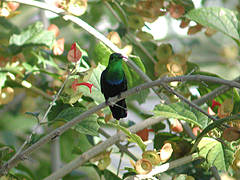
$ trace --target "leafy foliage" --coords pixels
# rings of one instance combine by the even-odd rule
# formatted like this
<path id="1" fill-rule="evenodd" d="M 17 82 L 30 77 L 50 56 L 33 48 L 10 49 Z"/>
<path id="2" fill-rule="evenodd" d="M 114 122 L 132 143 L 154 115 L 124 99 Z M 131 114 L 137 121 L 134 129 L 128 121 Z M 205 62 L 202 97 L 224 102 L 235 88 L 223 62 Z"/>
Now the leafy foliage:
<path id="1" fill-rule="evenodd" d="M 229 148 L 224 146 L 218 141 L 212 138 L 208 138 L 206 137 L 202 139 L 198 145 L 199 151 L 199 155 L 205 158 L 206 160 L 205 167 L 208 168 L 215 166 L 218 170 L 227 171 L 232 163 L 233 159 L 234 151 Z"/>
<path id="2" fill-rule="evenodd" d="M 205 26 L 210 27 L 224 33 L 234 39 L 239 40 L 239 26 L 238 17 L 237 19 L 238 14 L 234 11 L 225 8 L 215 7 L 211 7 L 207 8 L 201 8 L 192 10 L 186 14 L 186 17 L 201 24 Z"/>
<path id="3" fill-rule="evenodd" d="M 162 104 L 158 105 L 155 106 L 154 111 L 154 115 L 157 116 L 161 116 L 169 118 L 173 118 L 186 121 L 194 124 L 202 128 L 204 128 L 206 127 L 208 123 L 208 119 L 207 116 L 183 103 L 173 103 L 175 104 L 166 105 Z"/>
<path id="4" fill-rule="evenodd" d="M 65 122 L 69 121 L 75 118 L 81 114 L 86 111 L 86 109 L 81 107 L 67 107 L 69 108 L 65 108 L 57 114 L 57 116 L 52 120 L 51 124 L 55 125 L 60 124 L 62 125 L 61 121 Z M 98 136 L 98 130 L 99 126 L 97 122 L 97 116 L 95 115 L 91 115 L 86 119 L 82 120 L 75 128 L 75 130 L 81 133 L 96 136 Z"/>
<path id="5" fill-rule="evenodd" d="M 20 46 L 33 45 L 44 45 L 50 48 L 52 47 L 54 39 L 54 36 L 52 32 L 47 31 L 43 29 L 43 24 L 39 22 L 29 26 L 27 29 L 19 34 L 14 34 L 10 37 L 9 44 L 10 45 Z"/>
<path id="6" fill-rule="evenodd" d="M 113 43 L 146 75 L 153 80 L 159 79 L 163 77 L 201 75 L 226 79 L 233 79 L 239 76 L 239 4 L 228 1 L 222 0 L 221 7 L 209 7 L 208 1 L 202 0 L 199 8 L 195 8 L 193 0 L 117 0 L 113 1 L 61 0 L 56 0 L 54 5 L 47 1 L 38 3 L 60 9 L 65 12 L 57 17 L 39 14 L 39 9 L 25 6 L 29 3 L 22 4 L 4 1 L 0 3 L 0 168 L 15 155 L 21 144 L 26 144 L 25 148 L 31 147 L 52 130 L 62 126 L 77 118 L 82 114 L 105 101 L 100 89 L 100 78 L 102 71 L 107 67 L 111 50 L 104 42 L 108 40 L 94 31 L 97 30 L 104 35 Z M 113 136 L 113 132 L 120 130 L 126 134 L 126 140 L 102 151 L 91 159 L 81 167 L 68 174 L 62 179 L 96 179 L 100 178 L 111 179 L 121 179 L 130 175 L 143 174 L 151 171 L 156 165 L 181 158 L 195 152 L 200 157 L 205 157 L 203 161 L 197 160 L 183 165 L 166 172 L 172 179 L 209 179 L 213 176 L 208 169 L 215 165 L 219 172 L 224 171 L 239 180 L 239 130 L 240 94 L 239 89 L 235 88 L 224 87 L 220 84 L 208 82 L 183 81 L 169 83 L 170 88 L 182 94 L 189 102 L 204 97 L 219 89 L 214 95 L 205 99 L 198 106 L 218 120 L 212 122 L 204 114 L 184 103 L 176 96 L 161 87 L 157 87 L 155 92 L 148 89 L 127 97 L 128 113 L 127 121 L 121 119 L 119 124 L 114 122 L 109 108 L 102 109 L 82 120 L 76 125 L 65 132 L 54 142 L 59 143 L 60 161 L 65 164 L 86 153 L 98 144 L 105 140 L 102 136 Z M 31 155 L 31 162 L 23 161 L 8 172 L 3 178 L 8 179 L 43 179 L 51 174 L 52 156 L 59 154 L 50 150 L 50 143 Z M 123 67 L 128 83 L 128 90 L 145 82 L 139 74 L 124 61 Z M 150 118 L 148 122 L 159 116 L 167 119 L 144 129 L 135 134 L 130 132 L 128 128 L 133 125 Z M 197 136 L 196 140 L 191 139 L 183 129 L 180 120 L 185 121 L 190 125 L 187 129 Z M 77 24 L 65 20 L 70 14 L 81 23 Z M 155 93 L 163 94 L 166 100 L 164 105 Z M 132 167 L 129 163 L 129 156 L 137 162 L 131 161 Z M 85 28 L 84 22 L 94 28 Z M 176 22 L 184 30 L 180 32 Z M 173 128 L 173 122 L 179 122 L 174 124 L 180 127 Z M 142 158 L 138 155 L 141 148 Z M 25 140 L 32 133 L 31 139 Z M 120 159 L 120 167 L 116 166 Z M 134 145 L 139 148 L 131 149 Z M 161 178 L 162 174 L 156 176 Z M 156 26 L 152 25 L 161 22 Z M 49 23 L 49 27 L 44 26 Z"/>

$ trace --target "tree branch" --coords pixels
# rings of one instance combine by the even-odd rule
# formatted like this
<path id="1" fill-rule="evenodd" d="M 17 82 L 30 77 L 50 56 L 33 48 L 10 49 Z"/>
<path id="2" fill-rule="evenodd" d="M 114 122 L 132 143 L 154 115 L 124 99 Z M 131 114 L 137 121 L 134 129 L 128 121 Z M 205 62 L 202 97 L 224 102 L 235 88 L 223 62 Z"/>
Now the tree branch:
<path id="1" fill-rule="evenodd" d="M 193 101 L 194 104 L 201 105 L 205 103 L 206 101 L 213 100 L 213 99 L 221 94 L 222 94 L 229 90 L 231 87 L 227 85 L 223 85 L 215 89 L 209 93 L 204 95 L 200 98 L 196 100 Z M 239 84 L 240 80 L 240 76 L 236 78 L 232 81 L 238 82 Z"/>
<path id="2" fill-rule="evenodd" d="M 137 175 L 135 176 L 141 179 L 145 179 L 153 177 L 155 175 L 165 172 L 174 168 L 179 167 L 190 162 L 192 162 L 192 161 L 197 159 L 198 158 L 199 158 L 197 153 L 195 153 L 190 155 L 189 155 L 185 157 L 180 158 L 176 160 L 172 161 L 168 163 L 163 164 L 159 166 L 155 166 L 149 174 L 145 175 Z M 130 179 L 132 178 L 128 179 L 126 180 L 132 180 Z"/>
<path id="3" fill-rule="evenodd" d="M 11 2 L 16 2 L 24 4 L 43 9 L 48 10 L 62 16 L 66 21 L 69 20 L 76 24 L 92 35 L 96 38 L 103 42 L 106 45 L 113 51 L 119 53 L 124 54 L 124 52 L 120 49 L 107 38 L 102 34 L 100 33 L 90 25 L 83 21 L 79 18 L 72 15 L 66 15 L 66 12 L 62 9 L 52 6 L 48 4 L 36 1 L 24 0 L 5 0 Z M 129 59 L 126 62 L 131 68 L 135 70 L 138 74 L 144 81 L 145 82 L 151 82 L 152 80 L 137 66 L 134 62 Z M 157 96 L 158 95 L 161 100 L 163 98 L 153 89 Z"/>
<path id="4" fill-rule="evenodd" d="M 86 152 L 79 156 L 69 163 L 57 171 L 46 178 L 43 180 L 56 180 L 64 176 L 70 172 L 83 164 L 109 147 L 116 143 L 116 142 L 125 140 L 126 136 L 123 132 L 118 132 L 118 133 L 111 137 L 105 141 L 95 146 Z M 130 132 L 135 133 L 138 131 L 155 124 L 159 122 L 164 120 L 164 118 L 160 117 L 156 117 L 152 118 L 148 118 L 148 119 L 129 128 Z"/>
<path id="5" fill-rule="evenodd" d="M 90 115 L 98 111 L 107 106 L 108 105 L 104 102 L 92 108 L 76 117 L 62 126 L 54 130 L 29 147 L 14 158 L 4 164 L 0 170 L 0 175 L 2 175 L 7 171 L 16 165 L 27 156 L 33 152 L 38 149 L 44 144 L 50 141 L 63 133 Z M 127 91 L 122 93 L 121 97 L 117 96 L 114 97 L 109 99 L 110 104 L 118 101 L 129 96 L 139 92 L 142 90 L 150 88 L 154 86 L 160 85 L 163 83 L 167 83 L 174 81 L 195 80 L 200 81 L 207 81 L 217 83 L 225 84 L 230 86 L 239 88 L 240 90 L 240 84 L 236 82 L 224 80 L 219 78 L 205 76 L 199 75 L 193 75 L 191 76 L 170 77 L 168 79 L 167 77 L 147 83 L 142 84 Z"/>
<path id="6" fill-rule="evenodd" d="M 80 19 L 70 15 L 65 15 L 63 10 L 52 6 L 52 7 L 47 4 L 38 2 L 37 1 L 23 0 L 15 0 L 14 2 L 24 3 L 28 5 L 32 5 L 32 6 L 41 8 L 47 10 L 49 10 L 63 16 L 64 19 L 69 20 L 77 24 L 94 36 L 100 40 L 113 50 L 113 51 L 122 53 L 120 49 L 119 49 L 113 44 L 104 36 L 86 23 Z M 85 116 L 81 116 L 80 120 L 75 118 L 71 121 L 68 123 L 69 127 L 63 126 L 53 131 L 48 135 L 47 135 L 32 146 L 26 149 L 23 153 L 19 154 L 19 157 L 22 157 L 15 163 L 18 163 L 24 156 L 29 154 L 37 149 L 42 145 L 59 135 L 61 134 L 73 126 L 83 118 L 87 117 L 86 113 L 94 113 L 94 111 L 91 111 L 93 108 L 81 115 L 85 114 Z M 131 67 L 143 78 L 145 82 L 150 82 L 151 86 L 149 87 L 151 87 L 155 86 L 153 81 L 151 83 L 151 79 L 147 76 L 131 61 L 127 61 L 127 64 Z M 212 79 L 206 80 L 206 79 L 202 81 L 207 81 L 211 82 L 220 83 L 227 85 L 231 87 L 235 87 L 239 88 L 239 84 L 237 82 L 237 84 L 231 81 L 225 81 L 217 82 L 217 79 Z M 95 109 L 105 107 L 106 105 L 102 103 L 98 106 L 96 106 Z M 146 90 L 147 86 L 139 86 L 135 88 L 142 88 Z M 197 79 L 192 79 L 182 78 L 186 80 L 183 81 L 189 80 L 193 80 L 195 81 Z M 175 79 L 175 81 L 182 81 L 181 77 L 180 79 Z M 135 89 L 136 91 L 137 92 L 143 89 Z M 116 97 L 111 101 L 115 102 Z M 2 173 L 2 169 L 1 168 L 0 173 L 1 174 Z M 6 169 L 6 170 L 9 169 L 8 165 Z M 42 144 L 38 142 L 40 142 L 41 140 Z M 6 0 L 9 1 L 13 1 L 11 0 Z M 35 145 L 35 148 L 32 147 Z M 15 158 L 18 159 L 18 156 Z M 126 96 L 128 96 L 127 93 Z M 77 20 L 79 21 L 74 21 Z M 209 77 L 212 78 L 214 77 Z"/>
<path id="7" fill-rule="evenodd" d="M 24 148 L 31 139 L 34 134 L 35 134 L 37 130 L 41 125 L 42 122 L 44 122 L 52 107 L 55 103 L 63 89 L 70 76 L 71 72 L 69 72 L 67 77 L 61 86 L 58 92 L 52 102 L 50 102 L 50 104 L 42 119 L 40 121 L 38 118 L 38 123 L 36 127 L 34 128 L 29 136 L 27 136 L 26 140 L 24 142 L 17 151 L 14 155 L 14 157 L 13 155 L 9 161 L 10 161 L 10 162 L 18 157 L 22 152 Z M 21 158 L 24 159 L 24 157 Z"/>
<path id="8" fill-rule="evenodd" d="M 190 106 L 194 108 L 200 112 L 208 117 L 208 118 L 213 120 L 213 121 L 217 120 L 216 118 L 210 115 L 206 112 L 200 108 L 200 107 L 195 104 L 191 102 L 183 96 L 174 90 L 166 84 L 163 83 L 162 86 L 169 92 L 177 96 L 180 100 L 184 102 Z"/>
<path id="9" fill-rule="evenodd" d="M 119 148 L 119 150 L 125 153 L 134 160 L 137 161 L 138 159 L 139 158 L 135 158 L 137 157 L 131 153 L 127 148 L 127 147 L 124 146 L 117 142 L 117 143 L 114 144 Z M 109 138 L 112 136 L 107 133 L 101 128 L 99 130 L 99 133 L 103 135 L 104 137 Z"/>

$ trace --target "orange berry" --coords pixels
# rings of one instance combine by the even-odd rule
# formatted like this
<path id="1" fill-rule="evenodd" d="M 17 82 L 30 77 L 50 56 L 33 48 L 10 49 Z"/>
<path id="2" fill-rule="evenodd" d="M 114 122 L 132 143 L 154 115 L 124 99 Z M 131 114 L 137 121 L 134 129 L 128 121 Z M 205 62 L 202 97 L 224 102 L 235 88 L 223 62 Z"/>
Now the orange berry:
<path id="1" fill-rule="evenodd" d="M 58 39 L 56 43 L 53 47 L 53 54 L 55 55 L 59 55 L 63 54 L 64 50 L 64 38 L 59 38 L 61 39 Z"/>
<path id="2" fill-rule="evenodd" d="M 19 3 L 13 2 L 9 2 L 7 3 L 8 7 L 12 10 L 10 11 L 14 11 L 21 5 Z"/>
<path id="3" fill-rule="evenodd" d="M 48 31 L 50 31 L 54 32 L 55 36 L 55 37 L 59 36 L 60 32 L 59 28 L 54 24 L 50 24 L 48 28 Z"/>
<path id="4" fill-rule="evenodd" d="M 180 18 L 185 12 L 185 9 L 182 5 L 171 3 L 170 7 L 169 12 L 172 17 L 178 19 L 176 18 Z"/>
<path id="5" fill-rule="evenodd" d="M 222 137 L 226 140 L 230 142 L 238 140 L 240 137 L 240 133 L 238 128 L 234 127 L 229 127 L 231 128 L 226 128 L 223 132 Z"/>
<path id="6" fill-rule="evenodd" d="M 171 124 L 171 129 L 174 133 L 175 132 L 179 133 L 183 131 L 183 128 L 181 123 L 176 119 L 172 125 Z"/>

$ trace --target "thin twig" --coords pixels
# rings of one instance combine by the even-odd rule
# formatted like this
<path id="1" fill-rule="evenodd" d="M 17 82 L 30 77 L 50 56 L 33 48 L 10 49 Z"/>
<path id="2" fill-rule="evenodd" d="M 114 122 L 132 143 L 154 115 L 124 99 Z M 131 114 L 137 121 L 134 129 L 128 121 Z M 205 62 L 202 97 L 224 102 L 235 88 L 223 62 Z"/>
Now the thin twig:
<path id="1" fill-rule="evenodd" d="M 128 35 L 127 33 L 127 38 L 140 48 L 147 57 L 151 60 L 154 65 L 158 64 L 157 63 L 157 62 L 149 52 L 141 43 L 142 42 L 139 42 L 130 32 Z"/>
<path id="2" fill-rule="evenodd" d="M 232 87 L 227 85 L 223 85 L 215 89 L 209 93 L 204 95 L 200 98 L 198 99 L 193 101 L 194 104 L 201 105 L 208 101 L 209 101 L 213 99 L 221 94 L 225 93 L 227 91 Z M 240 76 L 236 78 L 232 81 L 238 82 L 239 84 L 240 80 Z"/>
<path id="3" fill-rule="evenodd" d="M 111 49 L 112 51 L 124 54 L 124 52 L 120 49 L 107 38 L 102 34 L 100 33 L 90 25 L 83 21 L 79 18 L 72 15 L 67 15 L 63 14 L 66 12 L 63 9 L 57 8 L 48 4 L 36 1 L 20 0 L 7 0 L 5 1 L 13 2 L 17 2 L 32 6 L 40 8 L 51 11 L 58 14 L 59 15 L 63 15 L 63 19 L 67 20 L 65 21 L 69 20 L 74 23 L 81 27 L 85 30 L 90 34 L 101 41 Z M 134 62 L 129 59 L 126 62 L 131 68 L 135 70 L 142 79 L 146 82 L 151 82 L 152 80 L 137 66 Z M 160 100 L 162 98 L 153 88 L 153 91 L 159 96 Z"/>
<path id="4" fill-rule="evenodd" d="M 52 102 L 51 102 L 49 107 L 45 113 L 43 118 L 42 118 L 41 122 L 44 122 L 47 117 L 47 116 L 49 113 L 52 107 L 55 103 L 59 97 L 62 91 L 65 86 L 65 85 L 68 80 L 70 76 L 73 71 L 71 72 L 69 72 L 67 76 L 67 78 L 66 78 L 61 86 L 61 87 L 58 92 L 55 96 Z"/>
<path id="5" fill-rule="evenodd" d="M 183 96 L 177 92 L 175 91 L 167 85 L 165 84 L 163 84 L 163 87 L 167 90 L 175 95 L 179 98 L 184 102 L 189 105 L 189 106 L 194 108 L 208 117 L 208 118 L 213 120 L 214 121 L 218 120 L 217 119 L 206 112 L 200 108 L 200 107 L 189 101 Z M 211 169 L 212 173 L 216 180 L 220 180 L 221 179 L 217 170 L 215 166 L 213 166 L 209 169 Z"/>
<path id="6" fill-rule="evenodd" d="M 119 174 L 120 168 L 122 161 L 122 160 L 124 153 L 121 151 L 119 162 L 117 169 L 117 177 Z"/>
<path id="7" fill-rule="evenodd" d="M 53 98 L 49 95 L 40 89 L 36 87 L 27 81 L 25 81 L 27 80 L 23 81 L 17 78 L 15 80 L 16 84 L 17 83 L 23 87 L 29 90 L 38 95 L 40 95 L 44 98 L 48 100 L 53 100 Z M 29 84 L 30 84 L 30 86 L 26 86 L 23 82 L 25 82 Z"/>
<path id="8" fill-rule="evenodd" d="M 117 20 L 119 22 L 121 22 L 121 20 L 119 16 L 118 15 L 107 1 L 103 1 L 104 3 L 114 16 Z"/>
<path id="9" fill-rule="evenodd" d="M 122 145 L 118 142 L 115 144 L 119 149 L 119 150 L 125 153 L 134 160 L 136 161 L 139 159 L 129 151 L 128 148 Z M 104 137 L 109 138 L 112 136 L 110 135 L 101 128 L 99 130 L 99 133 L 103 135 Z"/>
<path id="10" fill-rule="evenodd" d="M 187 104 L 191 107 L 195 108 L 197 110 L 207 116 L 208 118 L 213 120 L 213 121 L 217 120 L 217 119 L 206 112 L 200 108 L 200 107 L 188 100 L 183 96 L 174 90 L 166 84 L 162 83 L 162 86 L 169 92 L 175 95 L 181 100 Z"/>
<path id="11" fill-rule="evenodd" d="M 2 175 L 7 171 L 19 163 L 22 159 L 41 147 L 44 144 L 55 138 L 81 121 L 90 115 L 98 111 L 107 106 L 108 105 L 104 102 L 92 108 L 76 117 L 62 126 L 54 130 L 29 147 L 17 156 L 6 163 L 4 164 L 0 170 L 0 175 Z M 184 75 L 180 77 L 173 77 L 165 78 L 167 77 L 158 80 L 147 83 L 142 84 L 127 91 L 122 93 L 121 97 L 117 96 L 114 97 L 109 99 L 109 103 L 114 103 L 120 100 L 136 93 L 142 90 L 150 88 L 154 86 L 160 85 L 163 83 L 179 80 L 185 80 L 185 79 Z M 235 82 L 219 79 L 221 78 L 216 78 L 199 75 L 197 76 L 198 78 L 194 75 L 190 76 L 186 76 L 187 80 L 194 79 L 196 82 L 196 80 L 201 81 L 208 80 L 209 82 L 213 82 L 218 83 L 227 84 L 230 86 L 236 87 L 240 88 L 240 84 Z"/>
<path id="12" fill-rule="evenodd" d="M 27 1 L 27 3 L 25 4 L 29 4 L 33 2 L 34 3 L 36 2 L 31 1 Z M 59 13 L 61 16 L 63 12 L 63 10 L 60 10 Z M 60 9 L 56 8 L 53 10 L 55 11 L 51 10 L 56 13 L 55 9 L 56 10 L 58 11 Z M 26 2 L 26 1 L 26 0 L 25 1 L 23 0 L 20 1 L 20 0 L 18 1 L 21 3 L 22 2 Z M 40 8 L 46 9 L 47 8 L 43 6 L 43 7 Z M 112 49 L 111 46 L 110 48 Z M 16 0 L 15 2 L 17 2 Z M 43 5 L 42 3 L 41 5 Z M 117 50 L 116 52 L 118 52 Z M 40 7 L 40 6 L 39 5 L 39 7 Z M 51 8 L 50 7 L 50 9 L 51 9 Z M 86 30 L 86 29 L 85 28 L 85 30 Z M 93 33 L 93 35 L 94 35 L 94 34 Z M 96 37 L 96 36 L 95 35 L 95 37 Z M 101 39 L 100 38 L 100 40 L 101 40 Z M 134 63 L 134 65 L 135 65 L 135 64 Z M 142 77 L 142 76 L 141 75 L 141 77 Z"/>
<path id="13" fill-rule="evenodd" d="M 35 127 L 31 133 L 26 139 L 24 142 L 16 152 L 11 158 L 9 161 L 11 161 L 17 157 L 23 150 L 27 143 L 29 143 L 32 137 L 36 132 L 37 130 L 42 124 L 45 120 L 52 107 L 55 103 L 63 89 L 68 79 L 69 79 L 70 74 L 70 72 L 62 85 L 60 89 L 56 95 L 53 101 L 49 103 L 51 104 L 50 105 L 49 107 L 45 113 L 42 119 L 39 121 L 38 122 L 37 126 Z"/>
<path id="14" fill-rule="evenodd" d="M 221 180 L 221 178 L 216 167 L 214 166 L 213 166 L 209 169 L 211 170 L 213 175 L 215 179 L 216 180 Z"/>
<path id="15" fill-rule="evenodd" d="M 62 165 L 60 151 L 60 141 L 59 137 L 58 137 L 54 139 L 51 145 L 51 168 L 52 172 L 57 171 L 61 166 Z"/>
<path id="16" fill-rule="evenodd" d="M 185 157 L 180 158 L 176 160 L 172 161 L 168 163 L 163 164 L 159 166 L 155 166 L 149 174 L 145 175 L 137 175 L 135 176 L 141 179 L 145 179 L 153 177 L 155 175 L 165 172 L 174 168 L 179 167 L 190 162 L 192 162 L 192 161 L 197 159 L 198 158 L 198 154 L 196 153 L 189 155 Z"/>
<path id="17" fill-rule="evenodd" d="M 101 143 L 97 145 L 96 145 L 86 152 L 76 158 L 57 171 L 46 178 L 43 180 L 56 180 L 64 176 L 70 172 L 83 164 L 95 156 L 114 144 L 119 141 L 121 141 L 125 140 L 126 136 L 123 132 L 118 132 L 113 136 Z M 132 126 L 132 127 L 129 128 L 130 132 L 135 133 L 138 131 L 155 124 L 160 122 L 161 121 L 165 119 L 161 117 L 151 117 L 142 122 Z"/>

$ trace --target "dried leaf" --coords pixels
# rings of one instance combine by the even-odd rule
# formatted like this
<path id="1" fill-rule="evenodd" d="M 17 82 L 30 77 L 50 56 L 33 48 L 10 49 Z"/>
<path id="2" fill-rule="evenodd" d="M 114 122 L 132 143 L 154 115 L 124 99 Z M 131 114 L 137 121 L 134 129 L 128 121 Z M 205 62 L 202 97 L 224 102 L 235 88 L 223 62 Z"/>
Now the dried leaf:
<path id="1" fill-rule="evenodd" d="M 79 61 L 81 59 L 82 55 L 81 51 L 76 47 L 72 49 L 68 52 L 68 53 L 67 57 L 68 61 L 75 62 Z"/>
<path id="2" fill-rule="evenodd" d="M 14 89 L 10 87 L 7 87 L 3 88 L 0 92 L 1 92 L 0 97 L 0 105 L 9 103 L 9 102 L 13 100 L 14 96 Z"/>
<path id="3" fill-rule="evenodd" d="M 160 159 L 162 163 L 166 162 L 171 156 L 173 152 L 173 149 L 171 144 L 169 143 L 165 143 L 163 147 L 161 149 L 159 155 L 160 155 Z"/>
<path id="4" fill-rule="evenodd" d="M 122 45 L 121 40 L 121 39 L 118 33 L 114 31 L 113 31 L 109 32 L 109 34 L 107 36 L 108 39 L 112 42 L 118 47 L 121 48 Z"/>
<path id="5" fill-rule="evenodd" d="M 56 55 L 62 55 L 64 51 L 64 42 L 65 42 L 64 38 L 61 38 L 57 40 L 53 47 L 53 54 Z"/>
<path id="6" fill-rule="evenodd" d="M 135 165 L 135 169 L 138 174 L 143 174 L 141 175 L 148 174 L 150 171 L 151 173 L 152 167 L 152 165 L 150 161 L 146 159 L 141 159 L 137 161 Z"/>
<path id="7" fill-rule="evenodd" d="M 157 153 L 157 152 L 153 150 L 152 152 L 152 150 L 148 150 L 148 151 L 143 152 L 142 157 L 144 159 L 146 159 L 150 161 L 152 165 L 158 165 L 161 161 L 160 157 Z"/>

